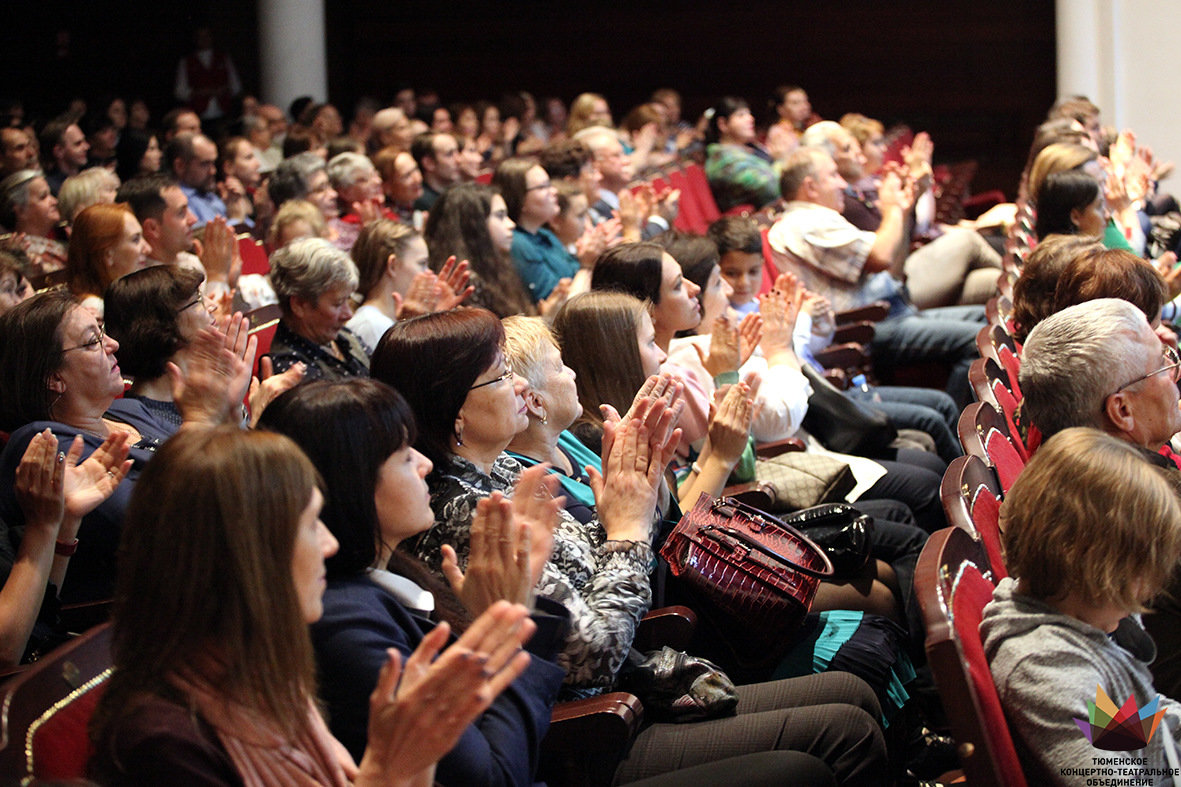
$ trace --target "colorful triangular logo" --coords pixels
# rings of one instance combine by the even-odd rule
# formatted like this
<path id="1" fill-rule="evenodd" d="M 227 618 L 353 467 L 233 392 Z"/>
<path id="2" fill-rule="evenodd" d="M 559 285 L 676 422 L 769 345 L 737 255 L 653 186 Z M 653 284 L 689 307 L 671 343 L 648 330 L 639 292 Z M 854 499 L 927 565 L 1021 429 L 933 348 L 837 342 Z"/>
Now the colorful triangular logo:
<path id="1" fill-rule="evenodd" d="M 1090 743 L 1096 748 L 1111 751 L 1132 751 L 1144 748 L 1151 739 L 1166 711 L 1160 705 L 1159 694 L 1142 709 L 1138 708 L 1133 696 L 1129 696 L 1122 707 L 1118 708 L 1101 687 L 1097 685 L 1095 702 L 1088 701 L 1089 720 L 1074 719 Z"/>

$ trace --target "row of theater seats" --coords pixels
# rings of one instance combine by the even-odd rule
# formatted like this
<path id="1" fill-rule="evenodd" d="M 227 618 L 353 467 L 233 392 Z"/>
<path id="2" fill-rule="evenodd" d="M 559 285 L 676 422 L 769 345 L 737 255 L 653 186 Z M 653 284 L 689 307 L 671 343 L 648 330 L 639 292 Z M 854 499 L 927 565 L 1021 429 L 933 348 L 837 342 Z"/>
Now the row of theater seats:
<path id="1" fill-rule="evenodd" d="M 1002 787 L 1023 787 L 1027 784 L 988 664 L 979 631 L 984 606 L 991 600 L 994 586 L 1006 575 L 998 523 L 1001 503 L 1036 445 L 1037 434 L 1023 441 L 1018 433 L 1014 416 L 1022 397 L 1018 382 L 1021 349 L 1010 334 L 1011 294 L 1008 276 L 1001 275 L 1001 292 L 988 306 L 989 323 L 976 338 L 981 357 L 973 365 L 969 376 L 978 401 L 964 409 L 957 428 L 966 455 L 953 461 L 942 478 L 941 499 L 951 526 L 932 535 L 920 555 L 913 586 L 924 617 L 928 660 L 955 738 L 963 770 L 969 784 Z"/>

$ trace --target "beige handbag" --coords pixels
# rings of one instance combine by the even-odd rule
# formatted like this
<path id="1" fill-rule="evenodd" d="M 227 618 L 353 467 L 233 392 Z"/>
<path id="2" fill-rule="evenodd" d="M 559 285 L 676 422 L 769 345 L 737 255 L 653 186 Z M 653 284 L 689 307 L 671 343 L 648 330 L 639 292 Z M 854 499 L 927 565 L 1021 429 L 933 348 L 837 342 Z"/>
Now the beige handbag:
<path id="1" fill-rule="evenodd" d="M 791 512 L 830 502 L 843 502 L 856 485 L 856 480 L 848 464 L 827 455 L 804 452 L 788 452 L 769 459 L 759 459 L 756 464 L 755 475 L 758 482 L 769 485 L 772 489 L 773 511 L 778 512 Z"/>

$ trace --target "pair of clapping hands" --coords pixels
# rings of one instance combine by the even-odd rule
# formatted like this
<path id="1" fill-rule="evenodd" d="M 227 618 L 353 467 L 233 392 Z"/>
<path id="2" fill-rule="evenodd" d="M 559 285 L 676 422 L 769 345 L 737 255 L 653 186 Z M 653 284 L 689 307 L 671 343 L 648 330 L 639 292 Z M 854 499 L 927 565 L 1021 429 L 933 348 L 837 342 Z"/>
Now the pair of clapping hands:
<path id="1" fill-rule="evenodd" d="M 745 315 L 739 322 L 726 315 L 718 316 L 711 327 L 711 339 L 707 351 L 698 345 L 694 345 L 703 366 L 712 377 L 731 372 L 737 372 L 749 359 L 757 347 L 761 347 L 763 354 L 769 365 L 794 360 L 793 335 L 798 316 L 809 294 L 803 285 L 792 273 L 782 273 L 777 277 L 771 290 L 759 296 L 760 311 Z"/>
<path id="2" fill-rule="evenodd" d="M 270 359 L 263 357 L 259 379 L 251 374 L 257 349 L 257 338 L 249 334 L 249 320 L 240 313 L 235 313 L 200 331 L 187 349 L 182 366 L 170 361 L 166 368 L 171 380 L 174 402 L 181 413 L 186 426 L 211 426 L 229 422 L 236 408 L 249 393 L 250 425 L 255 425 L 263 410 L 274 398 L 298 384 L 304 378 L 305 364 L 297 363 L 282 374 L 274 374 Z"/>
<path id="3" fill-rule="evenodd" d="M 479 614 L 500 599 L 527 604 L 552 550 L 553 534 L 565 499 L 557 494 L 558 480 L 543 463 L 522 472 L 510 501 L 498 491 L 478 503 L 471 528 L 470 553 L 465 572 L 461 570 L 459 557 L 451 545 L 442 546 L 443 572 L 460 599 L 473 614 Z M 682 384 L 670 375 L 651 376 L 637 395 L 627 414 L 621 417 L 610 405 L 604 405 L 603 472 L 586 467 L 600 522 L 610 540 L 647 541 L 664 469 L 669 463 L 682 432 L 674 426 L 684 406 L 679 400 Z"/>

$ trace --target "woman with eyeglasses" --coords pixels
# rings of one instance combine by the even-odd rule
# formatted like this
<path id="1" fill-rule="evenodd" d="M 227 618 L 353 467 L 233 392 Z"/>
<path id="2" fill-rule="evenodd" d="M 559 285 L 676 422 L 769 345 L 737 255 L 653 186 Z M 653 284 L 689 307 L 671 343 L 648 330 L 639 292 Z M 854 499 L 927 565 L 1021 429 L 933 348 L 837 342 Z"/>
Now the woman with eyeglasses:
<path id="1" fill-rule="evenodd" d="M 453 576 L 467 569 L 473 543 L 473 521 L 480 501 L 497 492 L 511 499 L 524 468 L 505 451 L 513 437 L 528 426 L 527 382 L 506 363 L 504 328 L 492 313 L 481 309 L 458 309 L 398 322 L 385 334 L 373 357 L 372 376 L 397 388 L 413 410 L 418 431 L 414 447 L 432 461 L 434 469 L 427 477 L 435 521 L 427 531 L 402 543 L 436 572 Z M 636 626 L 653 599 L 649 573 L 655 566 L 654 515 L 662 474 L 680 437 L 664 400 L 639 396 L 634 413 L 604 428 L 602 474 L 589 470 L 590 485 L 595 491 L 595 515 L 584 525 L 563 509 L 553 533 L 553 550 L 533 591 L 566 606 L 571 623 L 556 662 L 566 670 L 565 695 L 577 698 L 609 688 L 629 654 Z M 617 785 L 731 757 L 769 752 L 800 751 L 822 760 L 843 785 L 885 784 L 889 770 L 877 717 L 882 710 L 872 692 L 860 679 L 843 672 L 740 687 L 738 716 L 692 724 L 658 723 L 645 726 L 614 775 Z M 795 772 L 783 782 L 798 783 Z"/>
<path id="2" fill-rule="evenodd" d="M 83 437 L 82 458 L 86 458 L 113 434 L 124 433 L 133 464 L 127 476 L 131 479 L 82 520 L 77 538 L 58 545 L 58 554 L 73 556 L 61 590 L 63 603 L 110 599 L 115 571 L 115 554 L 124 510 L 139 471 L 176 428 L 163 424 L 138 398 L 123 398 L 124 382 L 116 354 L 121 345 L 101 328 L 93 314 L 66 291 L 50 291 L 23 302 L 0 317 L 0 397 L 0 429 L 11 433 L 0 460 L 0 520 L 16 530 L 26 519 L 14 496 L 10 481 L 32 436 L 51 428 L 62 454 L 68 452 L 76 436 Z M 212 424 L 237 421 L 253 363 L 254 341 L 248 340 L 242 322 L 232 325 L 228 335 L 212 327 L 202 329 L 183 369 L 175 367 L 179 407 L 186 423 Z"/>
<path id="3" fill-rule="evenodd" d="M 513 261 L 534 302 L 541 302 L 539 309 L 544 313 L 552 302 L 564 300 L 563 291 L 568 290 L 570 294 L 589 288 L 589 271 L 574 281 L 582 269 L 578 259 L 571 254 L 547 226 L 548 222 L 559 214 L 558 193 L 545 169 L 528 159 L 512 158 L 501 163 L 494 174 L 493 183 L 502 193 L 509 217 L 515 224 L 510 252 Z"/>

